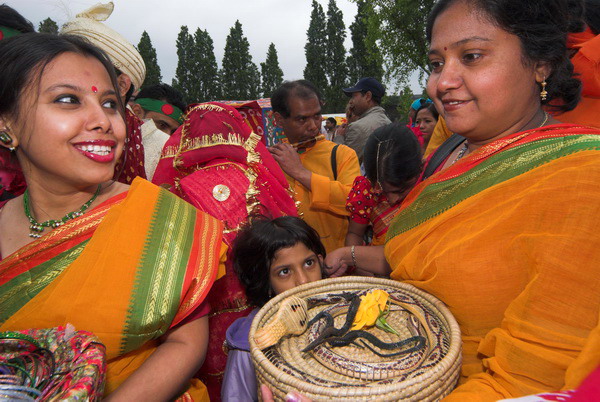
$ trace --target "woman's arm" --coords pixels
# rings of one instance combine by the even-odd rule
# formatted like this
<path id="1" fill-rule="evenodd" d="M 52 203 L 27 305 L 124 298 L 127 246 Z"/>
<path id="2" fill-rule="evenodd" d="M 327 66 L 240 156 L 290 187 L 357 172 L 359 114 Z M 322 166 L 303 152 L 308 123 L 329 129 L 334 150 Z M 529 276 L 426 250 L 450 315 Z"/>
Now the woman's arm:
<path id="1" fill-rule="evenodd" d="M 348 232 L 345 239 L 345 246 L 351 246 L 353 245 L 358 246 L 362 246 L 364 243 L 363 238 L 367 228 L 369 224 L 362 224 L 354 221 L 350 219 L 349 221 Z"/>
<path id="2" fill-rule="evenodd" d="M 330 277 L 342 276 L 346 271 L 349 266 L 355 266 L 357 270 L 356 273 L 360 275 L 366 275 L 389 276 L 391 270 L 385 258 L 384 251 L 384 246 L 354 246 L 354 259 L 352 255 L 352 247 L 344 247 L 333 251 L 326 256 L 325 261 L 325 267 L 326 271 Z"/>
<path id="3" fill-rule="evenodd" d="M 156 401 L 172 400 L 185 391 L 189 385 L 189 381 L 201 366 L 204 361 L 208 344 L 208 315 L 170 330 L 161 337 L 161 343 L 153 354 L 122 384 L 106 399 L 110 401 L 129 401 L 133 400 Z"/>

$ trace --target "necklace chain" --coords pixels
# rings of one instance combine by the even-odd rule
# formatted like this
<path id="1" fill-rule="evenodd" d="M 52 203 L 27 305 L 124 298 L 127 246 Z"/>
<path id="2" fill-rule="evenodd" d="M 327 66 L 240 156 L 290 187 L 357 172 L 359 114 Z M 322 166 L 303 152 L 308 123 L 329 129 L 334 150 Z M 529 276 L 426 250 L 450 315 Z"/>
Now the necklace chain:
<path id="1" fill-rule="evenodd" d="M 99 194 L 102 186 L 99 184 L 94 194 L 87 202 L 83 204 L 79 210 L 68 213 L 59 220 L 55 220 L 51 219 L 43 222 L 38 222 L 31 213 L 29 195 L 28 189 L 25 190 L 23 198 L 25 214 L 30 223 L 30 231 L 29 236 L 33 238 L 40 238 L 46 227 L 53 229 L 63 225 L 67 222 L 80 216 L 85 212 L 97 197 Z"/>
<path id="2" fill-rule="evenodd" d="M 463 145 L 457 154 L 457 155 L 452 164 L 454 164 L 463 157 L 464 157 L 468 149 L 468 142 L 466 139 L 463 143 Z M 546 124 L 549 118 L 549 114 L 548 113 L 544 111 L 544 118 L 540 125 L 535 128 L 540 128 Z"/>
<path id="3" fill-rule="evenodd" d="M 459 151 L 456 157 L 452 163 L 453 164 L 454 164 L 465 155 L 468 149 L 468 144 L 466 139 L 463 143 L 463 145 Z"/>

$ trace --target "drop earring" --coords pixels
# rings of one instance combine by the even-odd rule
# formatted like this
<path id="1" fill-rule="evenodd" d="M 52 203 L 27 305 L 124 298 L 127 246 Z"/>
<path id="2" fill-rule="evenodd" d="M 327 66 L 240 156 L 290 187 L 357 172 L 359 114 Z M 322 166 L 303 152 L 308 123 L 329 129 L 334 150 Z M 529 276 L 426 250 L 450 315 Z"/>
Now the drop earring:
<path id="1" fill-rule="evenodd" d="M 541 83 L 542 91 L 541 89 L 540 96 L 541 100 L 544 101 L 547 99 L 548 92 L 546 90 L 547 83 L 545 79 L 544 77 L 544 79 Z"/>

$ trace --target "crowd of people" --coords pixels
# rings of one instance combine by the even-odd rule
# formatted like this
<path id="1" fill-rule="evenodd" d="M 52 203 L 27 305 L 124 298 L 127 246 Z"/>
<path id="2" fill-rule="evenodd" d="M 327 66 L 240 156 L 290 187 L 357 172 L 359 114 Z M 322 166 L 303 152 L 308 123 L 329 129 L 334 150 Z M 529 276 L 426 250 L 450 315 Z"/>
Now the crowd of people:
<path id="1" fill-rule="evenodd" d="M 349 97 L 346 124 L 328 120 L 322 134 L 322 92 L 307 80 L 283 81 L 270 98 L 276 125 L 282 129 L 285 139 L 269 148 L 235 108 L 217 101 L 190 105 L 167 84 L 142 88 L 146 68 L 136 48 L 103 22 L 113 10 L 112 3 L 92 7 L 64 25 L 59 35 L 34 33 L 32 24 L 8 6 L 0 8 L 0 332 L 69 325 L 95 334 L 106 348 L 106 381 L 103 390 L 90 390 L 89 399 L 126 400 L 270 400 L 269 384 L 258 384 L 249 354 L 248 332 L 255 313 L 272 297 L 298 285 L 342 275 L 380 276 L 409 283 L 441 299 L 457 319 L 463 337 L 461 379 L 447 401 L 488 401 L 555 392 L 562 398 L 584 398 L 600 394 L 600 238 L 595 231 L 599 225 L 600 135 L 598 92 L 600 85 L 599 0 L 438 0 L 430 11 L 426 32 L 431 70 L 426 97 L 413 101 L 408 122 L 391 122 L 380 105 L 386 88 L 373 77 L 362 77 L 354 86 L 339 89 Z"/>

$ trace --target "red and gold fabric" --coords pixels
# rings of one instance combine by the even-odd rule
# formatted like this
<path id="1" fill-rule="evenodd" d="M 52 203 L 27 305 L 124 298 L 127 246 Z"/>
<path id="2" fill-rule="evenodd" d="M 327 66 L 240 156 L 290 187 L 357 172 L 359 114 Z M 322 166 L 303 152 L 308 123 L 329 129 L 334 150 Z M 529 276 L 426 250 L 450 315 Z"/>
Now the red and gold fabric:
<path id="1" fill-rule="evenodd" d="M 585 377 L 600 364 L 600 273 L 598 266 L 600 251 L 598 200 L 600 196 L 600 131 L 582 126 L 560 124 L 511 135 L 484 146 L 447 169 L 440 171 L 421 183 L 407 196 L 389 230 L 385 249 L 386 257 L 392 269 L 392 278 L 412 284 L 436 296 L 448 306 L 460 325 L 463 341 L 462 384 L 448 397 L 448 401 L 486 401 L 551 391 L 576 388 Z"/>
<path id="2" fill-rule="evenodd" d="M 114 180 L 127 184 L 131 184 L 136 177 L 146 179 L 146 175 L 144 165 L 144 150 L 142 140 L 142 136 L 141 127 L 143 123 L 129 108 L 125 109 L 127 129 L 127 139 L 122 156 L 116 166 Z"/>
<path id="3" fill-rule="evenodd" d="M 373 238 L 372 245 L 384 245 L 387 231 L 390 224 L 394 218 L 401 204 L 391 205 L 383 192 L 375 190 L 369 180 L 364 176 L 358 176 L 355 180 L 347 199 L 346 208 L 350 215 L 351 220 L 360 224 L 370 224 L 373 228 Z"/>
<path id="4" fill-rule="evenodd" d="M 159 345 L 158 338 L 194 312 L 206 297 L 213 283 L 222 272 L 226 247 L 222 243 L 222 223 L 199 211 L 172 194 L 138 178 L 127 193 L 113 197 L 84 215 L 50 232 L 0 261 L 0 331 L 55 327 L 69 323 L 78 329 L 95 333 L 106 347 L 108 363 L 106 393 L 110 393 L 144 362 Z M 196 399 L 207 399 L 206 388 L 196 381 L 188 392 Z"/>
<path id="5" fill-rule="evenodd" d="M 233 107 L 215 102 L 193 105 L 187 113 L 184 123 L 167 141 L 153 179 L 154 183 L 164 186 L 199 209 L 224 222 L 224 242 L 231 246 L 239 230 L 247 221 L 249 215 L 258 214 L 273 218 L 286 215 L 296 216 L 296 206 L 291 196 L 285 176 L 267 149 L 261 137 L 248 126 L 242 116 Z M 229 255 L 225 276 L 216 281 L 207 299 L 211 309 L 209 320 L 210 332 L 209 345 L 206 360 L 199 373 L 200 379 L 207 385 L 212 401 L 220 401 L 221 384 L 227 359 L 223 346 L 227 328 L 238 318 L 248 315 L 254 308 L 249 305 L 244 291 L 236 276 Z"/>

